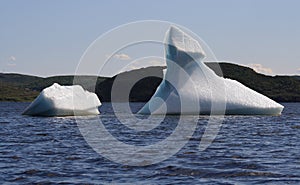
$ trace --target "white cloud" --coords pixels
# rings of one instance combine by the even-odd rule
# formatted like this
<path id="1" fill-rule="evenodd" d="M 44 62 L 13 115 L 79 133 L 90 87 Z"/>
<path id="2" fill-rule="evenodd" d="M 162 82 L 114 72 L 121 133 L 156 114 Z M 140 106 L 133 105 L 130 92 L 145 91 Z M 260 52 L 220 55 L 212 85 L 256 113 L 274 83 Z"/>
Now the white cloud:
<path id="1" fill-rule="evenodd" d="M 17 60 L 15 56 L 10 56 L 8 59 L 8 61 L 6 65 L 10 67 L 12 67 L 16 66 L 15 60 L 16 61 Z"/>
<path id="2" fill-rule="evenodd" d="M 259 73 L 262 73 L 268 75 L 273 75 L 273 70 L 271 68 L 265 67 L 261 64 L 248 64 L 248 66 L 254 70 Z"/>
<path id="3" fill-rule="evenodd" d="M 297 72 L 300 73 L 300 68 L 299 69 L 298 67 Z"/>
<path id="4" fill-rule="evenodd" d="M 126 65 L 125 71 L 129 71 L 131 70 L 143 68 L 157 66 L 166 66 L 165 62 L 164 61 L 156 60 L 150 60 L 148 61 L 146 60 L 141 63 L 136 62 L 136 63 L 131 64 L 127 66 Z"/>
<path id="5" fill-rule="evenodd" d="M 151 57 L 152 56 L 148 57 L 142 58 L 133 61 L 122 69 L 121 72 L 129 71 L 137 69 L 150 67 L 157 66 L 166 66 L 166 64 L 164 58 L 155 57 Z"/>
<path id="6" fill-rule="evenodd" d="M 6 63 L 8 64 L 6 65 L 12 67 L 17 65 L 14 63 Z"/>
<path id="7" fill-rule="evenodd" d="M 123 53 L 119 54 L 115 54 L 113 57 L 120 60 L 129 60 L 132 58 L 128 55 Z"/>
<path id="8" fill-rule="evenodd" d="M 16 61 L 16 57 L 15 56 L 11 56 L 7 59 L 10 61 Z"/>

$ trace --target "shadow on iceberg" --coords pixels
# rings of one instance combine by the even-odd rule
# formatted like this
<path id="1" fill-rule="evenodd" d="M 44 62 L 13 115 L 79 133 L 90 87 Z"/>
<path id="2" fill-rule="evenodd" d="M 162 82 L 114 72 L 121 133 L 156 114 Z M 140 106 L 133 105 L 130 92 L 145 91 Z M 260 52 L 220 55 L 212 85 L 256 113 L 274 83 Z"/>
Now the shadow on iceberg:
<path id="1" fill-rule="evenodd" d="M 205 58 L 205 54 L 198 42 L 190 36 L 182 31 L 178 28 L 171 26 L 166 34 L 165 41 L 166 44 L 165 49 L 167 68 L 164 72 L 164 76 L 163 80 L 152 97 L 139 112 L 139 114 L 204 114 L 221 115 L 225 114 L 238 115 L 280 115 L 284 107 L 267 97 L 253 90 L 234 80 L 222 78 L 218 76 L 201 61 Z"/>
<path id="2" fill-rule="evenodd" d="M 34 101 L 24 110 L 23 115 L 38 116 L 70 116 L 77 115 L 75 116 L 92 115 L 98 115 L 99 113 L 98 106 L 102 105 L 101 104 L 96 94 L 89 92 L 85 90 L 79 85 L 67 86 L 62 86 L 56 83 L 49 87 L 44 89 Z"/>

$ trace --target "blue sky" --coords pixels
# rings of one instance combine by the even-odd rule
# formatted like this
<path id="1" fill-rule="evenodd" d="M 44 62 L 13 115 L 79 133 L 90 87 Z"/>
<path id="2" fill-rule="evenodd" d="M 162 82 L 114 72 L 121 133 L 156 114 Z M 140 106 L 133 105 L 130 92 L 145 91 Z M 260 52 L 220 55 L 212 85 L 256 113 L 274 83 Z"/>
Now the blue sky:
<path id="1" fill-rule="evenodd" d="M 48 76 L 60 74 L 74 74 L 77 65 L 81 56 L 87 48 L 97 37 L 115 27 L 129 22 L 149 19 L 169 21 L 186 27 L 202 38 L 210 47 L 218 59 L 224 61 L 230 61 L 244 65 L 251 65 L 259 70 L 274 74 L 300 74 L 300 65 L 299 61 L 300 55 L 300 1 L 294 0 L 213 0 L 202 1 L 198 0 L 191 1 L 166 0 L 162 1 L 156 0 L 147 1 L 121 0 L 102 1 L 64 0 L 41 1 L 35 0 L 0 0 L 0 72 L 14 72 L 44 76 Z"/>

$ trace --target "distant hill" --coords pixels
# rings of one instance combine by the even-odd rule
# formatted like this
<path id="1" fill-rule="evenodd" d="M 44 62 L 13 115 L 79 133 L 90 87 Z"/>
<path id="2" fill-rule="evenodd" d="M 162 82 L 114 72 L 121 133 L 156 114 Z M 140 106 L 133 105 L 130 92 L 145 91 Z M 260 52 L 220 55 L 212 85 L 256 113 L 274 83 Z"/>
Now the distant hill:
<path id="1" fill-rule="evenodd" d="M 131 102 L 141 102 L 148 101 L 151 97 L 160 83 L 163 76 L 163 67 L 150 67 L 122 73 L 112 78 L 99 77 L 93 76 L 78 76 L 76 79 L 76 84 L 80 84 L 86 89 L 94 92 L 98 95 L 99 99 L 103 102 L 111 101 L 111 91 L 114 81 L 119 85 L 114 100 L 119 101 L 127 101 L 128 97 L 123 97 L 124 91 L 129 84 L 134 84 L 129 94 L 129 99 Z M 257 73 L 251 68 L 229 63 L 207 63 L 208 67 L 212 69 L 219 75 L 223 74 L 224 77 L 236 80 L 253 89 L 265 95 L 278 102 L 300 102 L 300 76 L 268 76 Z M 55 82 L 64 85 L 72 85 L 73 83 L 74 76 L 55 76 L 46 78 L 17 74 L 6 74 L 0 73 L 0 101 L 32 101 L 39 93 L 43 89 L 51 85 Z M 218 64 L 221 67 L 222 71 L 218 70 Z M 140 80 L 136 82 L 136 79 L 142 79 Z"/>
<path id="2" fill-rule="evenodd" d="M 293 77 L 300 81 L 300 76 L 291 76 Z"/>
<path id="3" fill-rule="evenodd" d="M 269 76 L 257 73 L 251 68 L 229 63 L 219 63 L 222 70 L 224 77 L 236 80 L 240 82 L 250 88 L 258 92 L 267 96 L 276 101 L 281 102 L 300 102 L 300 83 L 299 76 Z M 216 68 L 217 63 L 207 63 L 208 66 L 213 69 L 217 69 Z"/>

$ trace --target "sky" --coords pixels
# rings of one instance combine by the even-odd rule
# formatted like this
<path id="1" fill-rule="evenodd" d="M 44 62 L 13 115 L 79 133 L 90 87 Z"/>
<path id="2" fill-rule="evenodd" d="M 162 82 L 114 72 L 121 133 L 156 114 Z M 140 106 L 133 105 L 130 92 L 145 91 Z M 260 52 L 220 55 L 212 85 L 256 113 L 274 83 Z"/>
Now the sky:
<path id="1" fill-rule="evenodd" d="M 49 1 L 41 0 L 0 0 L 0 72 L 12 72 L 42 76 L 49 76 L 67 74 L 74 74 L 80 59 L 91 43 L 101 35 L 116 27 L 133 21 L 152 20 L 159 20 L 168 21 L 185 27 L 192 31 L 207 43 L 219 61 L 227 61 L 251 67 L 260 72 L 273 75 L 300 75 L 300 0 L 208 0 L 204 1 L 198 0 L 150 0 L 109 0 L 105 1 L 95 0 L 53 0 Z M 135 58 L 127 53 L 118 53 L 116 63 Z"/>

